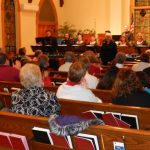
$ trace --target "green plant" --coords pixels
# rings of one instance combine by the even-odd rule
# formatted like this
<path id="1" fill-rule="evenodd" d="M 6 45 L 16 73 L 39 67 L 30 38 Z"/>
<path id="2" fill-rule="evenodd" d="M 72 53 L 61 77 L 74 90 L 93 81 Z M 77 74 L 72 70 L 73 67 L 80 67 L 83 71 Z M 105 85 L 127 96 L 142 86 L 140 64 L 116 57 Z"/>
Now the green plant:
<path id="1" fill-rule="evenodd" d="M 87 29 L 81 30 L 81 28 L 78 32 L 78 33 L 85 34 L 95 35 L 96 33 L 97 32 L 93 29 Z"/>
<path id="2" fill-rule="evenodd" d="M 69 22 L 65 22 L 63 23 L 65 24 L 61 25 L 60 26 L 58 29 L 58 33 L 60 37 L 63 37 L 65 33 L 69 33 L 72 38 L 76 32 L 76 30 L 74 26 L 74 25 L 67 23 Z"/>

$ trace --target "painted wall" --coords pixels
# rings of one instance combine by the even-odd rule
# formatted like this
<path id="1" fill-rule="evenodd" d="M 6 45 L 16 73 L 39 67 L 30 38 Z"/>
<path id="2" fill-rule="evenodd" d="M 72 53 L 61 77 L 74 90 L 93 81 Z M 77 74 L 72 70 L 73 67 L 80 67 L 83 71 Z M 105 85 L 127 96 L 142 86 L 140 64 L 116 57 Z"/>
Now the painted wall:
<path id="1" fill-rule="evenodd" d="M 55 6 L 57 11 L 58 20 L 58 24 L 60 25 L 64 23 L 66 21 L 71 24 L 75 25 L 76 29 L 95 29 L 97 33 L 104 33 L 105 30 L 111 30 L 113 34 L 120 34 L 124 25 L 128 25 L 129 23 L 129 8 L 130 0 L 64 0 L 64 6 L 62 7 L 59 6 L 59 0 L 53 0 Z M 33 53 L 30 47 L 30 45 L 35 44 L 36 30 L 36 11 L 25 11 L 21 9 L 20 14 L 20 34 L 21 38 L 20 47 L 26 46 L 28 55 Z M 37 5 L 38 5 L 40 0 L 32 0 L 32 4 L 36 6 Z M 2 47 L 2 31 L 0 28 L 0 47 Z M 20 6 L 27 3 L 27 0 L 19 0 L 20 4 Z M 0 15 L 0 26 L 2 26 L 1 16 L 1 12 Z M 0 4 L 0 9 L 1 7 L 1 2 Z"/>
<path id="2" fill-rule="evenodd" d="M 64 3 L 65 1 L 63 8 L 57 7 L 58 16 L 59 20 L 59 24 L 63 24 L 63 22 L 67 21 L 68 23 L 72 23 L 78 29 L 87 29 L 85 28 L 91 29 L 95 29 L 97 33 L 104 33 L 104 31 L 108 29 L 112 31 L 113 34 L 120 34 L 124 25 L 128 25 L 129 23 L 129 16 L 130 0 L 65 0 Z M 56 1 L 58 2 L 59 1 L 55 0 L 56 3 Z"/>

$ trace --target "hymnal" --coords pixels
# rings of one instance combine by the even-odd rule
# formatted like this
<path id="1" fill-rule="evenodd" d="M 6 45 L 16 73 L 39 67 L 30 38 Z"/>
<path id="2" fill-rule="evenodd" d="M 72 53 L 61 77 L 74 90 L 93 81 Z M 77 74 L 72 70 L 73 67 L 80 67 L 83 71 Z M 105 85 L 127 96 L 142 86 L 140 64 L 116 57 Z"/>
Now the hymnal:
<path id="1" fill-rule="evenodd" d="M 139 129 L 138 119 L 136 115 L 122 114 L 121 116 L 121 120 L 126 122 L 127 123 L 131 125 L 130 128 Z"/>
<path id="2" fill-rule="evenodd" d="M 82 113 L 82 116 L 88 119 L 102 119 L 102 115 L 105 113 L 102 111 L 88 110 L 90 111 L 86 111 Z"/>
<path id="3" fill-rule="evenodd" d="M 83 148 L 87 150 L 99 150 L 99 146 L 97 136 L 88 134 L 79 133 L 77 136 L 74 136 L 74 140 L 78 150 L 83 150 Z"/>
<path id="4" fill-rule="evenodd" d="M 10 140 L 12 144 L 13 149 L 24 150 L 29 150 L 29 147 L 25 136 L 16 134 L 10 134 L 9 138 L 10 136 Z"/>
<path id="5" fill-rule="evenodd" d="M 52 144 L 53 146 L 53 142 L 50 136 L 50 130 L 48 129 L 36 127 L 34 127 L 33 126 L 32 131 L 34 135 L 35 140 L 39 142 L 47 143 L 48 144 Z"/>
<path id="6" fill-rule="evenodd" d="M 9 136 L 10 134 L 9 133 L 1 132 L 0 133 L 0 146 L 10 148 L 12 148 L 12 146 Z"/>
<path id="7" fill-rule="evenodd" d="M 51 132 L 50 135 L 53 141 L 53 144 L 59 146 L 66 148 L 68 148 L 73 149 L 72 140 L 71 142 L 71 137 L 69 136 L 59 136 Z"/>

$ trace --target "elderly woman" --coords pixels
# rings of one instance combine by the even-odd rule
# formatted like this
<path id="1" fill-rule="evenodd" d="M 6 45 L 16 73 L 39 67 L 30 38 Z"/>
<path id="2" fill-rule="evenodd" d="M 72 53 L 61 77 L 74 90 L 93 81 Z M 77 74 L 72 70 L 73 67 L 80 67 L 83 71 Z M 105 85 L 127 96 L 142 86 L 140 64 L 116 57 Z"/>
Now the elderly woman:
<path id="1" fill-rule="evenodd" d="M 13 112 L 30 115 L 43 116 L 48 116 L 54 114 L 59 114 L 60 110 L 60 106 L 57 101 L 57 99 L 55 95 L 55 93 L 53 93 L 44 89 L 42 86 L 43 86 L 42 77 L 40 69 L 37 65 L 33 64 L 26 64 L 21 68 L 20 75 L 20 79 L 21 83 L 25 88 L 12 94 L 12 104 L 10 110 L 12 112 Z"/>
<path id="2" fill-rule="evenodd" d="M 115 97 L 112 101 L 112 103 L 122 105 L 136 106 L 143 107 L 150 107 L 150 94 L 149 94 L 143 90 L 143 87 L 138 77 L 137 77 L 135 72 L 129 69 L 124 69 L 126 68 L 122 69 L 121 69 L 118 74 L 113 87 L 113 92 Z"/>

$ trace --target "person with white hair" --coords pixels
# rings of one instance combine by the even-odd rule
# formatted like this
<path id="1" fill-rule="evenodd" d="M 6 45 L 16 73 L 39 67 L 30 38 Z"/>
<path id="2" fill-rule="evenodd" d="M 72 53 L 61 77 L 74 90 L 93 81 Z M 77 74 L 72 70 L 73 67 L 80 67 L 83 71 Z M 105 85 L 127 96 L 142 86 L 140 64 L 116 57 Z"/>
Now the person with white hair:
<path id="1" fill-rule="evenodd" d="M 103 65 L 107 65 L 108 63 L 109 62 L 110 62 L 114 59 L 117 52 L 117 47 L 116 43 L 112 40 L 112 36 L 110 32 L 106 32 L 105 35 L 105 39 L 103 41 L 100 53 L 100 57 L 103 64 Z"/>
<path id="2" fill-rule="evenodd" d="M 41 73 L 39 66 L 35 64 L 31 64 L 27 63 L 21 68 L 20 75 L 20 79 L 21 83 L 24 87 L 24 89 L 22 89 L 13 93 L 12 95 L 12 99 L 10 111 L 13 112 L 21 114 L 24 114 L 38 116 L 42 116 L 47 117 L 54 114 L 60 115 L 60 106 L 58 102 L 57 101 L 56 94 L 43 88 L 42 74 Z"/>
<path id="3" fill-rule="evenodd" d="M 126 24 L 124 27 L 124 30 L 122 34 L 123 35 L 126 37 L 127 41 L 128 43 L 129 41 L 129 43 L 133 41 L 134 39 L 133 33 L 130 31 L 128 26 Z"/>

